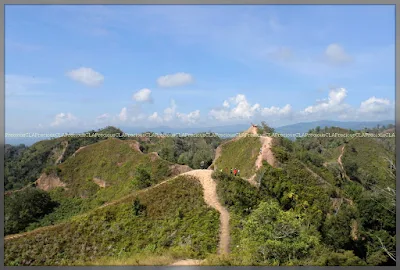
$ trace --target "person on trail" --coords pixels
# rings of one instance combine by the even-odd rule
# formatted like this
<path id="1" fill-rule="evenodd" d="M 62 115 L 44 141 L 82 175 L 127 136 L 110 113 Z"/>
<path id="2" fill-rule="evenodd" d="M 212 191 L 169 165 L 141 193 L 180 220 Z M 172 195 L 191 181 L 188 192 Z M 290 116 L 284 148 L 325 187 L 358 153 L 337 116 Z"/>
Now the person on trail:
<path id="1" fill-rule="evenodd" d="M 231 175 L 233 171 L 233 170 L 231 167 L 230 172 Z"/>
<path id="2" fill-rule="evenodd" d="M 239 176 L 240 172 L 240 170 L 237 171 L 237 176 Z"/>
<path id="3" fill-rule="evenodd" d="M 234 172 L 234 176 L 238 175 L 237 174 L 237 169 L 235 168 L 233 172 Z"/>

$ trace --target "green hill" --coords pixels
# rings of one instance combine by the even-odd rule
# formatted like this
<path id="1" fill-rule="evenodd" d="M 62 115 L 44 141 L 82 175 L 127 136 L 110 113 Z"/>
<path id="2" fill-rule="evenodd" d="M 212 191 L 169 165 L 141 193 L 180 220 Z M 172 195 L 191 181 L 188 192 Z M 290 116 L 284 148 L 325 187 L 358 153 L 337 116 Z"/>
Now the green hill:
<path id="1" fill-rule="evenodd" d="M 236 140 L 232 140 L 225 143 L 221 146 L 221 152 L 218 158 L 215 160 L 214 167 L 219 170 L 221 169 L 226 172 L 232 168 L 236 168 L 240 170 L 241 176 L 245 178 L 250 178 L 256 171 L 256 160 L 259 154 L 259 150 L 261 146 L 260 138 L 256 137 L 243 137 Z"/>
<path id="2" fill-rule="evenodd" d="M 208 254 L 216 252 L 218 241 L 218 230 L 219 224 L 218 213 L 206 206 L 202 197 L 202 187 L 198 181 L 187 177 L 178 177 L 165 184 L 131 196 L 127 198 L 118 204 L 95 210 L 53 228 L 32 233 L 24 237 L 7 240 L 5 244 L 5 265 L 70 265 L 91 263 L 96 260 L 101 260 L 105 261 L 117 258 L 123 260 L 133 255 L 144 254 L 155 256 L 166 254 L 171 254 L 171 259 L 186 257 L 204 258 Z"/>

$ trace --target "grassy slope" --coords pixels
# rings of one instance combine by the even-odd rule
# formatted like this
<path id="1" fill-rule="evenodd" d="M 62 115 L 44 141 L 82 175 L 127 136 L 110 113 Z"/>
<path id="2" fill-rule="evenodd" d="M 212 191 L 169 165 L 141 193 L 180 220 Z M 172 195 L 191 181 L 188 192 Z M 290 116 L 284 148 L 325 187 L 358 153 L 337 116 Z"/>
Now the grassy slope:
<path id="1" fill-rule="evenodd" d="M 135 216 L 132 205 L 135 195 L 122 203 L 94 211 L 87 215 L 77 218 L 54 229 L 40 232 L 24 237 L 5 241 L 5 265 L 63 265 L 84 264 L 88 262 L 97 260 L 106 261 L 110 257 L 124 259 L 149 253 L 160 254 L 164 252 L 172 252 L 177 257 L 188 256 L 203 257 L 210 253 L 215 253 L 217 248 L 218 240 L 219 216 L 217 212 L 207 207 L 204 202 L 201 185 L 196 179 L 184 177 L 178 177 L 170 182 L 141 193 L 137 197 L 146 208 L 146 216 Z"/>
<path id="2" fill-rule="evenodd" d="M 128 141 L 123 141 L 116 139 L 108 139 L 108 140 L 93 144 L 82 150 L 74 157 L 69 158 L 67 161 L 59 166 L 61 170 L 60 175 L 61 180 L 67 184 L 72 195 L 83 190 L 90 190 L 91 187 L 97 191 L 97 185 L 91 181 L 95 177 L 105 180 L 107 184 L 120 188 L 128 187 L 130 182 L 134 178 L 136 168 L 140 165 L 146 166 L 155 180 L 160 181 L 171 175 L 168 168 L 169 163 L 160 159 L 152 161 L 149 155 L 145 155 L 131 148 Z M 91 194 L 79 194 L 82 195 L 91 195 L 95 192 Z"/>
<path id="3" fill-rule="evenodd" d="M 124 141 L 117 139 L 108 139 L 91 145 L 77 153 L 75 157 L 71 157 L 58 166 L 61 170 L 59 174 L 62 181 L 66 183 L 68 190 L 58 189 L 50 191 L 51 197 L 61 205 L 52 213 L 44 217 L 40 222 L 33 224 L 26 229 L 30 230 L 39 227 L 58 223 L 69 218 L 74 215 L 84 212 L 99 206 L 105 203 L 122 197 L 132 192 L 134 189 L 131 182 L 134 177 L 138 166 L 145 166 L 151 172 L 153 185 L 163 180 L 170 176 L 170 172 L 168 167 L 169 163 L 161 159 L 151 161 L 149 155 L 142 154 L 133 149 L 129 145 L 130 141 Z M 92 181 L 93 177 L 97 177 L 105 181 L 109 186 L 103 189 Z M 123 164 L 119 167 L 117 163 Z"/>
<path id="4" fill-rule="evenodd" d="M 395 188 L 395 178 L 389 173 L 389 169 L 388 167 L 389 163 L 386 158 L 394 162 L 395 158 L 394 153 L 387 151 L 379 141 L 371 138 L 357 138 L 350 141 L 346 147 L 342 160 L 345 169 L 348 168 L 349 163 L 354 162 L 356 163 L 358 168 L 357 175 L 358 180 L 364 185 L 371 182 L 380 187 L 388 187 Z"/>
<path id="5" fill-rule="evenodd" d="M 227 143 L 222 147 L 222 151 L 221 156 L 217 159 L 215 163 L 217 168 L 225 170 L 227 167 L 229 171 L 231 167 L 239 169 L 242 177 L 249 178 L 256 172 L 255 163 L 258 156 L 261 145 L 260 139 L 257 137 L 245 137 L 236 141 L 232 141 Z"/>

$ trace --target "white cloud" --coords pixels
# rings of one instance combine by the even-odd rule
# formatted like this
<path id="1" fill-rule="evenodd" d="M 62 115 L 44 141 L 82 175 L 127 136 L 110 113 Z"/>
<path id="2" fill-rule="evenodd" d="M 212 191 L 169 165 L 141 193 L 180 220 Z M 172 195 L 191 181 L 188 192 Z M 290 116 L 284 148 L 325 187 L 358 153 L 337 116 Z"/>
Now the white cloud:
<path id="1" fill-rule="evenodd" d="M 86 85 L 92 87 L 100 86 L 104 81 L 104 76 L 98 72 L 90 68 L 84 67 L 82 67 L 77 69 L 69 71 L 66 75 L 73 80 L 77 81 Z"/>
<path id="2" fill-rule="evenodd" d="M 360 106 L 359 111 L 361 113 L 375 113 L 373 114 L 385 113 L 389 111 L 395 107 L 391 104 L 390 100 L 386 99 L 377 98 L 374 96 L 362 102 Z"/>
<path id="3" fill-rule="evenodd" d="M 189 84 L 193 82 L 194 80 L 193 76 L 190 74 L 181 72 L 179 73 L 168 75 L 162 76 L 157 79 L 157 82 L 160 87 L 170 87 L 181 86 Z"/>
<path id="4" fill-rule="evenodd" d="M 101 115 L 97 117 L 96 116 L 96 121 L 99 122 L 103 122 L 109 119 L 110 115 L 106 113 L 105 113 Z"/>
<path id="5" fill-rule="evenodd" d="M 337 44 L 330 44 L 326 49 L 325 51 L 325 55 L 328 61 L 333 64 L 342 64 L 350 62 L 352 59 L 345 51 L 343 47 L 341 45 Z"/>
<path id="6" fill-rule="evenodd" d="M 150 89 L 144 88 L 134 93 L 132 99 L 138 102 L 152 102 L 151 91 Z"/>
<path id="7" fill-rule="evenodd" d="M 177 116 L 181 121 L 185 123 L 192 124 L 196 123 L 200 118 L 200 111 L 198 110 L 196 110 L 187 114 L 177 112 Z"/>
<path id="8" fill-rule="evenodd" d="M 128 117 L 127 109 L 125 106 L 118 115 L 119 120 L 124 121 L 126 121 Z"/>
<path id="9" fill-rule="evenodd" d="M 175 116 L 176 112 L 176 108 L 177 108 L 176 104 L 174 100 L 171 100 L 171 104 L 170 107 L 166 108 L 164 111 L 164 118 L 163 116 L 164 121 L 168 122 L 172 120 Z"/>
<path id="10" fill-rule="evenodd" d="M 292 108 L 290 104 L 288 104 L 283 107 L 282 108 L 273 106 L 269 108 L 263 108 L 261 111 L 261 115 L 266 117 L 275 116 L 282 116 L 280 117 L 290 116 L 292 112 Z"/>
<path id="11" fill-rule="evenodd" d="M 223 107 L 228 108 L 230 107 L 230 105 L 228 101 L 226 99 L 223 103 Z"/>
<path id="12" fill-rule="evenodd" d="M 132 117 L 131 120 L 134 122 L 138 121 L 143 120 L 146 118 L 146 115 L 142 113 L 139 113 L 139 114 Z"/>
<path id="13" fill-rule="evenodd" d="M 332 113 L 337 113 L 342 112 L 348 108 L 349 106 L 346 104 L 344 104 L 344 99 L 346 98 L 347 94 L 347 90 L 344 88 L 337 88 L 339 89 L 334 89 L 330 91 L 328 99 L 321 100 L 317 100 L 317 104 L 312 106 L 309 106 L 302 111 L 300 112 L 303 114 L 307 115 L 311 114 Z"/>
<path id="14" fill-rule="evenodd" d="M 163 121 L 161 117 L 159 116 L 157 112 L 155 112 L 149 116 L 148 118 L 151 122 L 152 121 L 160 123 Z"/>
<path id="15" fill-rule="evenodd" d="M 59 126 L 63 124 L 63 125 L 70 124 L 77 121 L 77 118 L 73 115 L 70 113 L 60 113 L 56 115 L 55 118 L 54 122 L 51 123 L 51 126 Z"/>
<path id="16" fill-rule="evenodd" d="M 258 104 L 251 105 L 243 94 L 238 94 L 238 95 L 229 99 L 229 101 L 224 101 L 224 109 L 214 109 L 209 112 L 209 116 L 217 120 L 224 121 L 234 119 L 248 119 L 255 115 L 260 109 L 260 105 Z M 232 104 L 233 108 L 232 107 L 229 111 L 227 105 Z"/>

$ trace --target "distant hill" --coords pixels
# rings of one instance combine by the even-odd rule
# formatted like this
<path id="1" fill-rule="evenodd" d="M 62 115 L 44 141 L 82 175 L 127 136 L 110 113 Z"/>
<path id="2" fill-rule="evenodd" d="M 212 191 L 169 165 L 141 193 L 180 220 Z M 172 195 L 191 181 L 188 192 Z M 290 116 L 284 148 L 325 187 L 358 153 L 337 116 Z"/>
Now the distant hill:
<path id="1" fill-rule="evenodd" d="M 366 128 L 374 128 L 379 124 L 380 126 L 384 125 L 386 126 L 390 124 L 394 125 L 395 124 L 393 120 L 377 121 L 370 121 L 358 122 L 354 121 L 344 122 L 340 121 L 320 120 L 322 121 L 306 122 L 298 123 L 290 125 L 283 126 L 275 128 L 275 131 L 279 133 L 304 133 L 319 126 L 322 128 L 326 126 L 329 127 L 338 127 L 346 129 L 359 130 Z"/>

